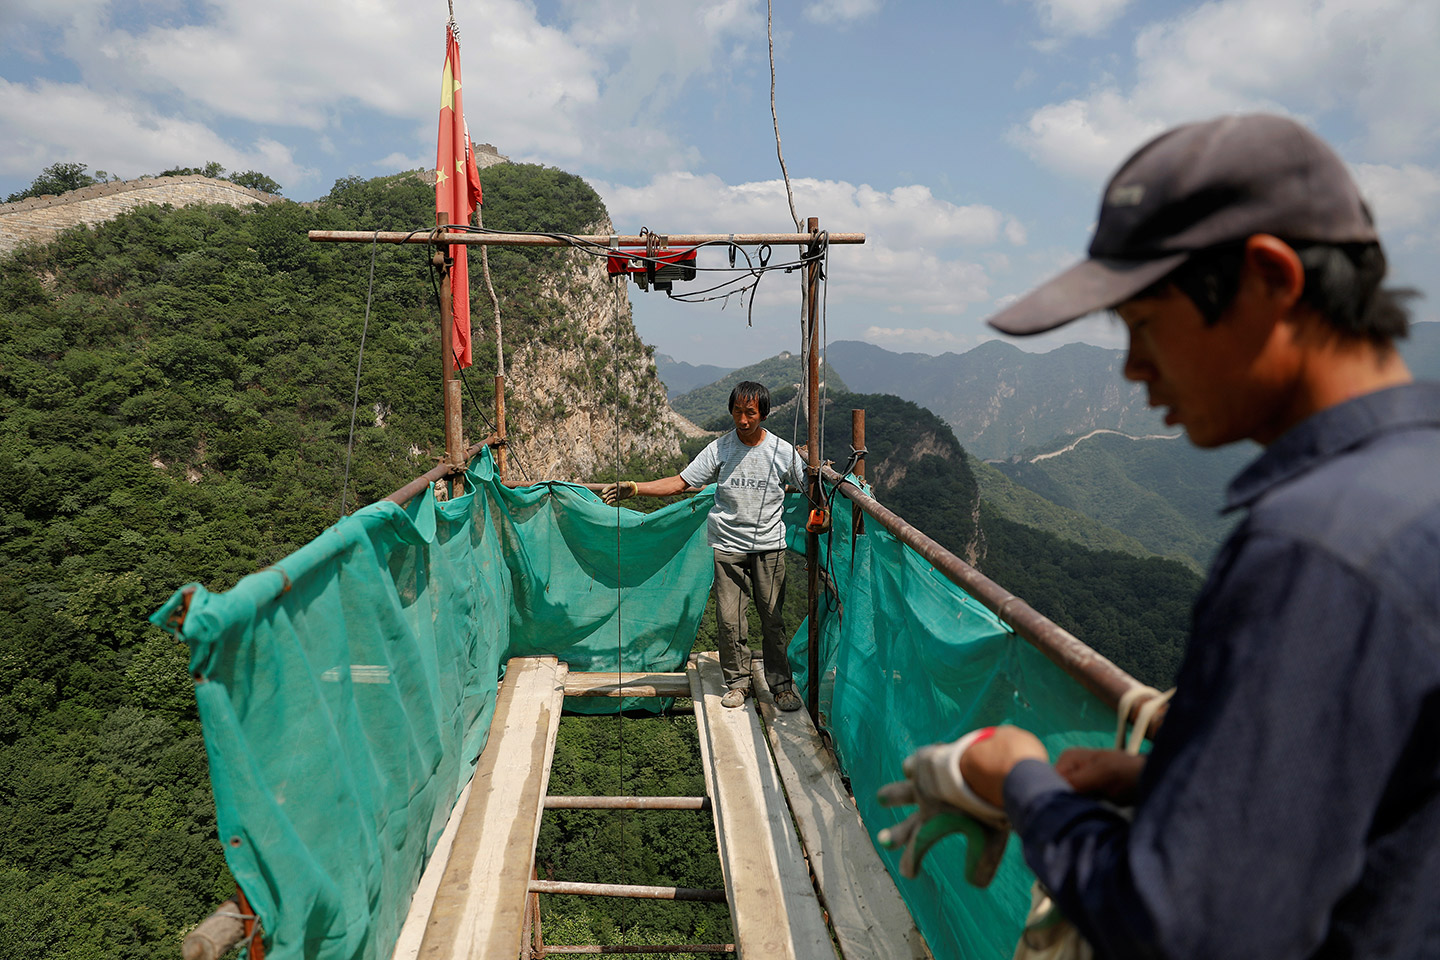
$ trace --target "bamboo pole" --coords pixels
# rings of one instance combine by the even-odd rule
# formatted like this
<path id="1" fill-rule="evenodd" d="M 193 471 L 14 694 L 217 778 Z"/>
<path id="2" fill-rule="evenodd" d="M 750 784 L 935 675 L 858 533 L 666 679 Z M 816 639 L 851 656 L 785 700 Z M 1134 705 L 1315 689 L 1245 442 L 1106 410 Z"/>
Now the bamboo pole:
<path id="1" fill-rule="evenodd" d="M 865 450 L 865 410 L 861 408 L 851 410 L 851 442 L 852 450 L 861 451 Z M 852 526 L 856 535 L 864 535 L 864 513 L 857 504 L 852 504 Z M 864 454 L 856 460 L 853 472 L 862 482 L 866 479 L 866 460 Z"/>
<path id="2" fill-rule="evenodd" d="M 497 473 L 502 484 L 506 481 L 508 460 L 506 436 L 505 379 L 503 371 L 503 355 L 497 328 L 497 354 L 500 372 L 495 376 L 495 404 L 497 444 L 495 448 Z"/>
<path id="3" fill-rule="evenodd" d="M 574 955 L 597 954 L 659 954 L 682 953 L 735 953 L 735 944 L 661 945 L 608 945 L 591 944 L 587 945 L 546 945 L 545 954 L 569 954 Z"/>
<path id="4" fill-rule="evenodd" d="M 438 234 L 410 231 L 352 231 L 312 230 L 307 233 L 311 242 L 355 242 L 401 244 L 448 244 L 545 247 L 581 245 L 607 249 L 613 240 L 618 246 L 645 246 L 648 237 L 633 235 L 616 236 L 600 235 L 553 236 L 518 233 L 469 233 L 443 232 Z M 744 246 L 773 245 L 808 245 L 815 239 L 812 233 L 757 233 L 753 234 L 682 234 L 663 237 L 662 247 L 683 247 L 717 243 L 732 243 Z M 832 244 L 862 244 L 867 241 L 864 233 L 830 233 L 826 239 Z"/>
<path id="5" fill-rule="evenodd" d="M 687 675 L 681 673 L 645 673 L 623 674 L 617 672 L 591 671 L 577 671 L 567 674 L 565 681 L 565 696 L 647 697 L 690 697 L 690 692 Z"/>
<path id="6" fill-rule="evenodd" d="M 444 408 L 445 457 L 447 462 L 454 466 L 463 466 L 463 447 L 461 413 L 461 385 L 457 378 L 454 345 L 451 260 L 445 247 L 437 247 L 432 259 L 440 274 L 442 365 L 442 393 Z M 450 496 L 457 497 L 463 494 L 463 480 L 452 474 Z M 437 223 L 447 222 L 449 213 L 437 211 Z"/>
<path id="7" fill-rule="evenodd" d="M 235 946 L 244 936 L 244 924 L 237 901 L 233 899 L 224 902 L 216 910 L 185 937 L 182 946 L 182 960 L 217 960 Z"/>
<path id="8" fill-rule="evenodd" d="M 492 445 L 497 438 L 493 435 L 484 441 L 473 445 L 465 451 L 463 460 L 459 466 L 448 462 L 443 462 L 436 467 L 400 488 L 383 499 L 403 506 L 413 497 L 422 493 L 432 484 L 463 470 L 464 464 L 480 452 L 483 447 Z"/>
<path id="9" fill-rule="evenodd" d="M 561 809 L 690 810 L 707 811 L 712 808 L 709 797 L 618 796 L 546 796 L 543 809 Z"/>
<path id="10" fill-rule="evenodd" d="M 530 885 L 530 890 L 537 893 L 620 897 L 625 898 L 693 901 L 726 903 L 725 891 L 721 889 L 704 889 L 677 887 L 591 883 L 563 881 L 533 880 Z"/>
<path id="11" fill-rule="evenodd" d="M 806 339 L 809 343 L 806 358 L 808 374 L 807 418 L 808 434 L 807 446 L 808 476 L 807 493 L 813 510 L 824 501 L 820 486 L 820 469 L 819 450 L 820 442 L 819 411 L 818 300 L 819 262 L 816 258 L 807 265 L 805 279 L 807 310 Z M 819 639 L 818 616 L 819 566 L 818 533 L 807 529 L 806 548 L 808 583 L 808 614 L 807 707 L 813 722 L 819 727 Z M 819 219 L 811 216 L 807 222 L 811 238 L 811 252 L 818 250 L 819 234 Z"/>

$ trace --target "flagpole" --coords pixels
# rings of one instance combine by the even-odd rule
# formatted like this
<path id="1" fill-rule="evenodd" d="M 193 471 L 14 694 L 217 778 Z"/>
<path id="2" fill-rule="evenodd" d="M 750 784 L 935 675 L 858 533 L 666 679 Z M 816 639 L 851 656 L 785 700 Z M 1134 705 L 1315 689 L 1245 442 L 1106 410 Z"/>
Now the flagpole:
<path id="1" fill-rule="evenodd" d="M 436 248 L 433 260 L 440 274 L 440 284 L 442 348 L 442 381 L 445 433 L 445 462 L 464 468 L 465 447 L 463 440 L 461 417 L 461 384 L 457 377 L 454 349 L 451 264 L 447 245 Z M 450 480 L 450 497 L 458 497 L 464 493 L 463 474 L 457 474 Z M 437 226 L 449 223 L 448 210 L 436 214 Z"/>

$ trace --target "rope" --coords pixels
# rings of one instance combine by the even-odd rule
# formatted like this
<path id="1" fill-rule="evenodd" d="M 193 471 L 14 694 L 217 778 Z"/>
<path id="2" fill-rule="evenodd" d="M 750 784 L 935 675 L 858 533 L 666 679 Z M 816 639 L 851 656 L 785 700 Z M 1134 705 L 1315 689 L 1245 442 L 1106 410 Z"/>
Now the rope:
<path id="1" fill-rule="evenodd" d="M 1137 685 L 1126 691 L 1121 697 L 1117 705 L 1118 724 L 1116 738 L 1116 749 L 1122 749 L 1132 755 L 1137 755 L 1153 717 L 1171 698 L 1175 692 L 1175 687 L 1163 693 L 1147 685 Z M 1137 701 L 1141 702 L 1132 731 L 1128 740 L 1125 735 L 1130 713 Z"/>
<path id="2" fill-rule="evenodd" d="M 354 435 L 363 360 L 363 352 L 368 329 L 368 323 L 373 297 L 373 281 L 379 230 L 372 237 L 372 247 L 364 322 L 357 360 L 357 370 L 355 382 L 346 459 L 339 519 L 344 519 L 348 492 L 348 482 L 353 452 Z"/>
<path id="3" fill-rule="evenodd" d="M 505 374 L 500 306 L 492 281 L 488 261 L 488 245 L 481 245 L 481 255 L 482 275 L 493 306 L 497 357 L 497 374 L 503 378 Z M 478 226 L 483 228 L 483 216 L 481 208 L 477 206 L 475 213 Z"/>
<path id="4" fill-rule="evenodd" d="M 790 180 L 781 148 L 781 142 L 775 96 L 776 78 L 773 37 L 773 0 L 767 0 L 767 35 L 771 81 L 770 94 L 772 116 L 777 148 L 777 153 L 786 189 L 790 212 L 797 231 L 802 231 L 802 225 L 795 208 Z"/>

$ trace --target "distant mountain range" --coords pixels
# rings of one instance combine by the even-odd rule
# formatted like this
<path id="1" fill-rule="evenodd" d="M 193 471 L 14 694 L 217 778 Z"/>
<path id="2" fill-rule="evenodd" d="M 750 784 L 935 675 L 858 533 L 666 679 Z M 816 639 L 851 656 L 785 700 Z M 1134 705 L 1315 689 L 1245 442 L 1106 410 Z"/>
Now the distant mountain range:
<path id="1" fill-rule="evenodd" d="M 710 430 L 722 430 L 731 428 L 728 410 L 728 397 L 735 384 L 745 380 L 753 380 L 766 385 L 770 392 L 772 410 L 786 404 L 794 395 L 802 373 L 800 356 L 787 351 L 755 364 L 729 372 L 716 381 L 692 390 L 671 400 L 672 408 L 698 425 Z M 820 386 L 831 393 L 846 392 L 848 387 L 835 372 L 833 364 L 820 366 Z"/>
<path id="2" fill-rule="evenodd" d="M 991 340 L 963 354 L 948 353 L 938 356 L 915 353 L 894 353 L 857 340 L 830 343 L 826 356 L 852 389 L 862 392 L 889 392 L 928 408 L 950 424 L 964 448 L 981 459 L 1004 458 L 1053 443 L 1057 438 L 1076 436 L 1098 428 L 1110 428 L 1134 435 L 1168 433 L 1159 414 L 1147 407 L 1144 388 L 1124 381 L 1120 374 L 1122 352 L 1083 344 L 1070 344 L 1044 354 L 1026 353 L 1010 343 Z"/>
<path id="3" fill-rule="evenodd" d="M 838 341 L 828 345 L 826 358 L 853 391 L 873 393 L 890 393 L 929 409 L 949 423 L 968 452 L 984 460 L 1047 452 L 1065 445 L 1068 440 L 1104 427 L 1137 437 L 1158 434 L 1177 435 L 1176 429 L 1165 427 L 1160 413 L 1147 407 L 1144 386 L 1125 381 L 1120 373 L 1125 351 L 1082 344 L 1065 345 L 1047 353 L 1028 353 L 1008 342 L 994 340 L 961 354 L 895 353 L 862 341 Z M 1400 343 L 1400 350 L 1418 379 L 1440 380 L 1440 322 L 1413 323 L 1410 337 Z"/>
<path id="4" fill-rule="evenodd" d="M 657 368 L 657 374 L 666 387 L 669 398 L 673 399 L 698 387 L 718 381 L 734 369 L 706 364 L 694 365 L 682 361 L 678 361 L 666 354 L 656 353 L 653 358 Z"/>
<path id="5" fill-rule="evenodd" d="M 828 346 L 832 389 L 892 395 L 915 403 L 948 423 L 967 454 L 982 497 L 997 516 L 1045 531 L 1091 549 L 1171 557 L 1196 570 L 1203 569 L 1235 521 L 1218 515 L 1227 483 L 1260 451 L 1251 443 L 1210 451 L 1196 450 L 1146 406 L 1143 386 L 1126 383 L 1120 375 L 1123 351 L 1074 343 L 1043 354 L 1025 353 L 1007 342 L 991 341 L 963 354 L 896 353 L 859 341 L 838 341 Z M 696 388 L 671 403 L 693 420 L 724 428 L 724 402 L 732 381 L 757 378 L 776 388 L 777 406 L 792 394 L 799 357 L 784 355 L 726 374 L 721 382 Z M 1440 381 L 1440 322 L 1416 323 L 1400 350 L 1418 378 Z"/>

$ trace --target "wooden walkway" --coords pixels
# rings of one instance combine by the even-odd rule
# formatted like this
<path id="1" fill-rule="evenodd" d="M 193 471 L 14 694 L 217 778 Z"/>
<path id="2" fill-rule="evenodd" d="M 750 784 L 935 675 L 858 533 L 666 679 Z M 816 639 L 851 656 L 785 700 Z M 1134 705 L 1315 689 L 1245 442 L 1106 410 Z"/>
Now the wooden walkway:
<path id="1" fill-rule="evenodd" d="M 712 811 L 738 956 L 747 960 L 924 960 L 930 956 L 859 820 L 834 763 L 804 711 L 788 714 L 777 711 L 760 675 L 756 682 L 757 698 L 741 709 L 725 709 L 718 703 L 725 690 L 717 656 L 712 653 L 694 656 L 685 674 L 633 674 L 571 673 L 553 658 L 519 658 L 509 661 L 486 747 L 425 872 L 393 955 L 396 960 L 509 960 L 528 955 L 529 912 L 536 891 L 553 887 L 532 881 L 535 847 L 564 696 L 656 696 L 690 698 L 694 706 L 708 798 L 694 798 L 693 808 Z M 642 888 L 560 884 L 570 891 L 632 896 Z M 711 891 L 645 889 L 642 895 L 684 899 L 707 899 Z M 568 798 L 606 807 L 616 798 Z"/>

